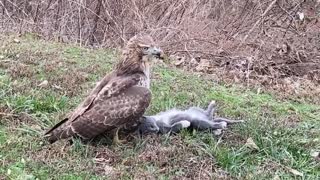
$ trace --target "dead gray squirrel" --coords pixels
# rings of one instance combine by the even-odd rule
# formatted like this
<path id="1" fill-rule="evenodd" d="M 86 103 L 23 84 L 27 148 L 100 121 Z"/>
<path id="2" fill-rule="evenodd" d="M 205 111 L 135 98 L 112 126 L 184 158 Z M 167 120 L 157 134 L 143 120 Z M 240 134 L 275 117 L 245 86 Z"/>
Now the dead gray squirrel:
<path id="1" fill-rule="evenodd" d="M 188 128 L 200 130 L 213 130 L 214 134 L 219 135 L 223 129 L 226 129 L 228 124 L 244 122 L 243 120 L 232 120 L 225 118 L 215 117 L 215 101 L 212 101 L 208 106 L 206 110 L 198 107 L 191 107 L 186 110 L 181 110 L 174 108 L 157 114 L 152 116 L 144 116 L 141 124 L 139 125 L 138 130 L 140 134 L 155 133 L 167 134 L 168 133 L 177 133 L 183 129 Z"/>

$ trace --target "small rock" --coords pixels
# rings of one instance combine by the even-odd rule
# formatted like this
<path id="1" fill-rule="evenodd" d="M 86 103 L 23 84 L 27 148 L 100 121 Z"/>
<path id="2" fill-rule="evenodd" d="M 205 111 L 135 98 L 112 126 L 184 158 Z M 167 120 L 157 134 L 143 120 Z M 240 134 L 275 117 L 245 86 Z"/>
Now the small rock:
<path id="1" fill-rule="evenodd" d="M 49 84 L 47 80 L 45 80 L 41 82 L 38 86 L 44 88 L 48 87 L 48 83 Z"/>
<path id="2" fill-rule="evenodd" d="M 6 57 L 4 55 L 0 55 L 0 59 L 4 59 Z"/>

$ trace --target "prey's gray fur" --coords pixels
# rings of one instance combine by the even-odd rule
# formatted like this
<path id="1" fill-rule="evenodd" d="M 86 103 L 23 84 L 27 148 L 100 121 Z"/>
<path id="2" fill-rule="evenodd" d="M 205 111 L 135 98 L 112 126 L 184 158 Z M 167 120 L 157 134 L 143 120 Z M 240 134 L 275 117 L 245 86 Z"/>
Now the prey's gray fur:
<path id="1" fill-rule="evenodd" d="M 235 123 L 244 122 L 243 120 L 232 120 L 225 118 L 215 117 L 215 103 L 213 100 L 208 106 L 206 110 L 198 107 L 191 107 L 186 110 L 182 110 L 174 108 L 167 111 L 161 112 L 155 115 L 151 116 L 143 116 L 143 122 L 139 125 L 138 129 L 141 134 L 152 133 L 159 133 L 163 134 L 170 133 L 176 133 L 185 128 L 190 128 L 200 130 L 209 130 L 207 129 L 213 130 L 215 134 L 221 133 L 221 130 L 227 128 L 227 125 Z"/>

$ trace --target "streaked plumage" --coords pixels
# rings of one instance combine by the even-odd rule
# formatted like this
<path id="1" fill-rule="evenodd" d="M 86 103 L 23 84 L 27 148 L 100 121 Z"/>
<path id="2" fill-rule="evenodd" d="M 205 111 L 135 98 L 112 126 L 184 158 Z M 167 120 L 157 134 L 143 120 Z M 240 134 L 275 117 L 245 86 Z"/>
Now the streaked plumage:
<path id="1" fill-rule="evenodd" d="M 91 92 L 79 106 L 67 117 L 45 133 L 45 135 L 48 139 L 48 141 L 52 143 L 60 139 L 68 138 L 76 135 L 81 137 L 84 139 L 90 139 L 100 134 L 119 127 L 136 123 L 148 107 L 151 101 L 150 80 L 150 68 L 153 57 L 160 57 L 162 51 L 156 47 L 151 37 L 147 35 L 142 35 L 140 36 L 136 36 L 130 39 L 125 48 L 119 61 L 112 72 L 108 74 L 95 86 Z"/>

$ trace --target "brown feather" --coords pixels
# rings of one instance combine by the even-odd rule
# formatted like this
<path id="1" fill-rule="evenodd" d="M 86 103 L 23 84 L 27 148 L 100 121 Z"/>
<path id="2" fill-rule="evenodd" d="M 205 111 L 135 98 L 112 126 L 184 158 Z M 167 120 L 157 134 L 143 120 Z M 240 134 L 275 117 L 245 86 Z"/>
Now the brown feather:
<path id="1" fill-rule="evenodd" d="M 62 120 L 50 129 L 44 134 L 46 135 L 50 133 L 55 129 L 61 125 L 61 124 L 65 123 L 68 119 L 69 118 L 66 118 Z"/>
<path id="2" fill-rule="evenodd" d="M 143 87 L 133 86 L 133 87 L 126 89 L 123 93 L 127 95 L 120 94 L 112 97 L 107 100 L 109 101 L 104 101 L 103 98 L 100 100 L 88 111 L 71 124 L 71 126 L 75 133 L 83 138 L 88 139 L 92 138 L 106 131 L 111 130 L 124 124 L 129 121 L 133 122 L 137 121 L 140 116 L 143 115 L 146 109 L 149 105 L 151 100 L 151 95 L 150 91 Z"/>

